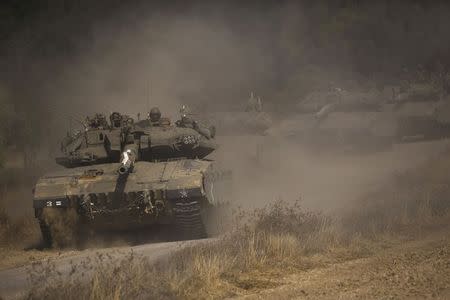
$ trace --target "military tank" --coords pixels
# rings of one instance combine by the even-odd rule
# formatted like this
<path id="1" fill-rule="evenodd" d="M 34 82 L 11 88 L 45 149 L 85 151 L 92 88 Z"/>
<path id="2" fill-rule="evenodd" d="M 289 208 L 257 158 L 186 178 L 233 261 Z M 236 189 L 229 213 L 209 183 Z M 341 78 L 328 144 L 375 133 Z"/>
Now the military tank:
<path id="1" fill-rule="evenodd" d="M 229 110 L 223 111 L 209 112 L 204 115 L 207 120 L 214 120 L 214 125 L 220 133 L 220 135 L 229 136 L 236 136 L 261 135 L 272 126 L 273 122 L 271 115 L 264 111 L 261 98 L 255 96 L 252 92 L 244 108 L 241 104 Z"/>
<path id="2" fill-rule="evenodd" d="M 265 133 L 269 136 L 275 136 L 284 137 L 290 140 L 298 142 L 316 152 L 322 149 L 327 151 L 362 152 L 384 151 L 393 145 L 397 131 L 395 119 L 392 113 L 384 111 L 382 105 L 382 97 L 379 93 L 372 91 L 347 91 L 339 89 L 331 92 L 314 92 L 307 96 L 304 100 L 297 104 L 297 113 L 286 119 L 281 121 L 278 125 L 271 128 Z"/>
<path id="3" fill-rule="evenodd" d="M 61 143 L 62 156 L 55 159 L 65 169 L 44 175 L 37 181 L 33 193 L 33 204 L 36 218 L 39 222 L 44 242 L 48 246 L 61 246 L 81 242 L 90 230 L 113 230 L 141 228 L 155 224 L 174 225 L 180 238 L 185 239 L 203 238 L 207 236 L 204 219 L 209 208 L 219 203 L 221 199 L 213 195 L 214 183 L 220 179 L 213 162 L 204 158 L 215 150 L 214 132 L 207 128 L 199 128 L 195 121 L 182 119 L 173 124 L 167 118 L 161 118 L 159 110 L 152 110 L 148 119 L 137 121 L 119 113 L 111 114 L 109 122 L 100 114 L 86 119 L 85 129 L 66 136 Z"/>
<path id="4" fill-rule="evenodd" d="M 438 89 L 430 84 L 420 83 L 393 88 L 393 97 L 386 106 L 395 115 L 398 124 L 397 139 L 399 143 L 407 143 L 442 139 L 450 137 L 450 119 L 448 99 L 444 99 Z"/>
<path id="5" fill-rule="evenodd" d="M 233 136 L 258 135 L 263 135 L 265 131 L 269 129 L 272 124 L 272 120 L 269 114 L 262 112 L 253 112 L 231 111 L 226 112 L 218 112 L 206 114 L 208 119 L 214 119 L 215 121 L 214 125 L 216 126 L 221 135 Z"/>

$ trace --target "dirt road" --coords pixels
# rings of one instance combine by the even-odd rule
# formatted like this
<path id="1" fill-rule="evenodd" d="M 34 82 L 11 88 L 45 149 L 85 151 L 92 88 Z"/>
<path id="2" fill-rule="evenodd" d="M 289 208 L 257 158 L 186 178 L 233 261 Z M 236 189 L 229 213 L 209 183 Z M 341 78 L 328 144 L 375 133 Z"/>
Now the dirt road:
<path id="1" fill-rule="evenodd" d="M 62 277 L 69 275 L 74 265 L 79 265 L 93 257 L 106 256 L 112 261 L 121 259 L 131 253 L 147 258 L 150 261 L 156 261 L 165 257 L 176 251 L 195 244 L 211 241 L 211 239 L 205 240 L 197 240 L 177 242 L 173 242 L 155 243 L 129 247 L 120 247 L 100 249 L 92 249 L 81 251 L 77 253 L 59 258 L 50 259 L 56 267 L 56 271 L 60 273 Z M 29 275 L 31 271 L 31 265 L 0 271 L 0 299 L 16 299 L 25 294 L 30 289 Z"/>

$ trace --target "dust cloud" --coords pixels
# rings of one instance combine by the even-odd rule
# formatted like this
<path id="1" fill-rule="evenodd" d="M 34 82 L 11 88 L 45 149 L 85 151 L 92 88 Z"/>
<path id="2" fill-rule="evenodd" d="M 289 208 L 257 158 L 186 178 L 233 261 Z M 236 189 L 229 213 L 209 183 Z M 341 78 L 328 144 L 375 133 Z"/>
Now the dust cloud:
<path id="1" fill-rule="evenodd" d="M 109 113 L 117 110 L 135 117 L 139 112 L 143 118 L 152 106 L 159 106 L 164 115 L 176 119 L 181 104 L 189 104 L 193 109 L 204 110 L 224 101 L 226 105 L 232 104 L 237 91 L 242 98 L 246 96 L 256 75 L 262 72 L 268 62 L 259 54 L 258 45 L 252 41 L 238 36 L 218 20 L 204 21 L 191 16 L 180 15 L 161 17 L 156 16 L 143 17 L 137 20 L 131 17 L 123 17 L 118 20 L 99 22 L 92 31 L 91 44 L 87 45 L 85 50 L 71 61 L 61 63 L 44 92 L 48 97 L 48 101 L 44 102 L 52 111 L 54 128 L 68 128 L 71 117 L 73 125 L 86 116 L 95 112 Z"/>
<path id="2" fill-rule="evenodd" d="M 276 114 L 277 121 L 288 117 L 298 99 L 311 90 L 327 87 L 332 82 L 349 86 L 362 85 L 368 81 L 395 75 L 407 58 L 395 65 L 389 57 L 401 58 L 406 46 L 416 45 L 415 24 L 408 21 L 415 16 L 409 9 L 400 20 L 391 20 L 382 24 L 393 28 L 388 36 L 373 33 L 375 42 L 387 39 L 383 55 L 373 52 L 376 47 L 367 46 L 368 53 L 361 43 L 371 44 L 358 32 L 350 32 L 350 45 L 332 44 L 341 38 L 330 27 L 319 33 L 321 21 L 330 17 L 331 11 L 323 5 L 301 4 L 291 1 L 280 4 L 208 4 L 199 2 L 191 5 L 176 5 L 172 8 L 151 6 L 125 7 L 104 14 L 100 11 L 85 34 L 80 34 L 71 44 L 72 49 L 60 51 L 44 60 L 33 57 L 22 57 L 21 63 L 34 81 L 29 87 L 32 101 L 38 101 L 43 110 L 42 122 L 46 133 L 40 145 L 48 161 L 56 155 L 59 140 L 69 128 L 74 128 L 86 116 L 97 112 L 108 113 L 118 111 L 136 117 L 137 112 L 144 116 L 151 106 L 159 106 L 164 114 L 174 120 L 181 104 L 187 104 L 196 112 L 231 110 L 242 106 L 250 91 L 256 90 L 262 96 L 267 110 Z M 222 137 L 219 132 L 218 141 L 222 146 L 213 157 L 233 171 L 236 177 L 236 199 L 244 205 L 261 205 L 277 198 L 292 199 L 302 198 L 308 206 L 321 209 L 338 208 L 348 201 L 381 186 L 398 172 L 421 163 L 444 148 L 443 143 L 396 147 L 391 151 L 365 156 L 320 155 L 308 152 L 294 141 L 284 140 L 271 140 L 264 137 Z M 377 16 L 403 9 L 386 4 L 360 4 Z M 80 19 L 74 18 L 56 24 L 51 32 L 58 40 L 70 25 L 78 24 Z M 329 4 L 337 12 L 334 26 L 345 21 L 345 7 Z M 395 30 L 408 26 L 409 34 L 406 43 L 397 41 Z M 441 10 L 439 5 L 428 9 L 420 24 L 428 24 L 432 14 Z M 411 61 L 426 60 L 426 52 L 418 52 L 407 57 Z M 46 32 L 41 25 L 45 20 L 38 20 L 34 30 Z M 438 36 L 447 36 L 443 26 L 438 25 Z M 404 20 L 410 22 L 397 26 L 395 22 Z"/>
<path id="3" fill-rule="evenodd" d="M 311 152 L 303 145 L 293 140 L 280 139 L 267 141 L 267 137 L 252 137 L 248 136 L 234 137 L 217 137 L 222 146 L 217 151 L 217 161 L 233 171 L 234 183 L 233 197 L 238 206 L 249 208 L 262 207 L 275 200 L 294 201 L 299 200 L 308 209 L 332 213 L 346 212 L 369 194 L 377 192 L 395 182 L 396 178 L 406 171 L 417 168 L 449 149 L 449 141 L 438 141 L 394 146 L 391 150 L 366 154 L 352 154 L 328 152 L 320 153 Z"/>

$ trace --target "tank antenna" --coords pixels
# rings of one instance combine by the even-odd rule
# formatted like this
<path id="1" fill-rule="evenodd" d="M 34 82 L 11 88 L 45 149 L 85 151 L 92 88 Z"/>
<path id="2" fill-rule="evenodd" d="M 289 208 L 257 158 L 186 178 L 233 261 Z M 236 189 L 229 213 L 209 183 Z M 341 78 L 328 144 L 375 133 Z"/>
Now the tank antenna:
<path id="1" fill-rule="evenodd" d="M 151 106 L 150 102 L 151 98 L 151 81 L 149 78 L 147 88 L 147 111 L 149 112 L 151 108 L 150 106 Z"/>

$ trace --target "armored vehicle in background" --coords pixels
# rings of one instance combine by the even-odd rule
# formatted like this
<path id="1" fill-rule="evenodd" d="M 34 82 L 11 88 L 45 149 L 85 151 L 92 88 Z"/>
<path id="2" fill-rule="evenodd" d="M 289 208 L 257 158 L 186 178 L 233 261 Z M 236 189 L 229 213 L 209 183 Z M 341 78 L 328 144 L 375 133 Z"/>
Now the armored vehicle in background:
<path id="1" fill-rule="evenodd" d="M 440 94 L 438 90 L 432 84 L 428 83 L 411 83 L 405 85 L 392 87 L 392 102 L 399 103 L 413 102 L 436 101 L 440 99 Z"/>
<path id="2" fill-rule="evenodd" d="M 162 119 L 158 109 L 151 112 L 148 119 L 136 122 L 130 117 L 116 113 L 111 114 L 109 123 L 101 113 L 86 119 L 85 130 L 73 133 L 65 137 L 61 144 L 62 156 L 55 161 L 66 168 L 46 175 L 39 179 L 34 189 L 33 204 L 45 243 L 49 246 L 53 245 L 62 246 L 82 241 L 89 230 L 117 230 L 143 227 L 154 224 L 173 224 L 182 239 L 202 238 L 206 236 L 204 218 L 208 208 L 223 200 L 213 195 L 213 185 L 220 177 L 212 162 L 204 158 L 216 149 L 214 136 L 208 128 L 199 128 L 195 121 L 191 122 L 183 118 L 174 125 L 166 117 Z"/>
<path id="3" fill-rule="evenodd" d="M 269 114 L 262 112 L 253 112 L 231 111 L 226 112 L 220 112 L 207 114 L 207 119 L 214 119 L 214 124 L 217 128 L 218 132 L 222 135 L 263 135 L 265 131 L 270 128 L 272 124 L 272 120 Z"/>
<path id="4" fill-rule="evenodd" d="M 271 128 L 266 132 L 266 135 L 284 137 L 299 142 L 305 146 L 314 150 L 326 149 L 327 151 L 340 149 L 346 151 L 380 151 L 390 147 L 394 142 L 396 131 L 396 123 L 393 114 L 383 110 L 381 95 L 374 91 L 348 91 L 337 89 L 331 92 L 315 92 L 307 96 L 304 100 L 297 104 L 298 113 L 293 115 L 288 119 L 281 121 L 278 125 Z"/>
<path id="5" fill-rule="evenodd" d="M 387 107 L 396 117 L 398 125 L 397 140 L 401 143 L 413 142 L 425 140 L 434 140 L 450 137 L 450 108 L 449 101 L 443 99 L 437 89 L 430 84 L 423 84 L 411 84 L 406 87 L 401 87 L 393 88 L 393 96 Z"/>
<path id="6" fill-rule="evenodd" d="M 220 133 L 220 135 L 236 136 L 249 135 L 261 135 L 272 126 L 273 121 L 270 115 L 263 110 L 263 106 L 261 98 L 255 96 L 252 92 L 244 107 L 235 108 L 234 110 L 206 113 L 206 119 L 210 120 L 214 120 L 214 125 Z"/>

